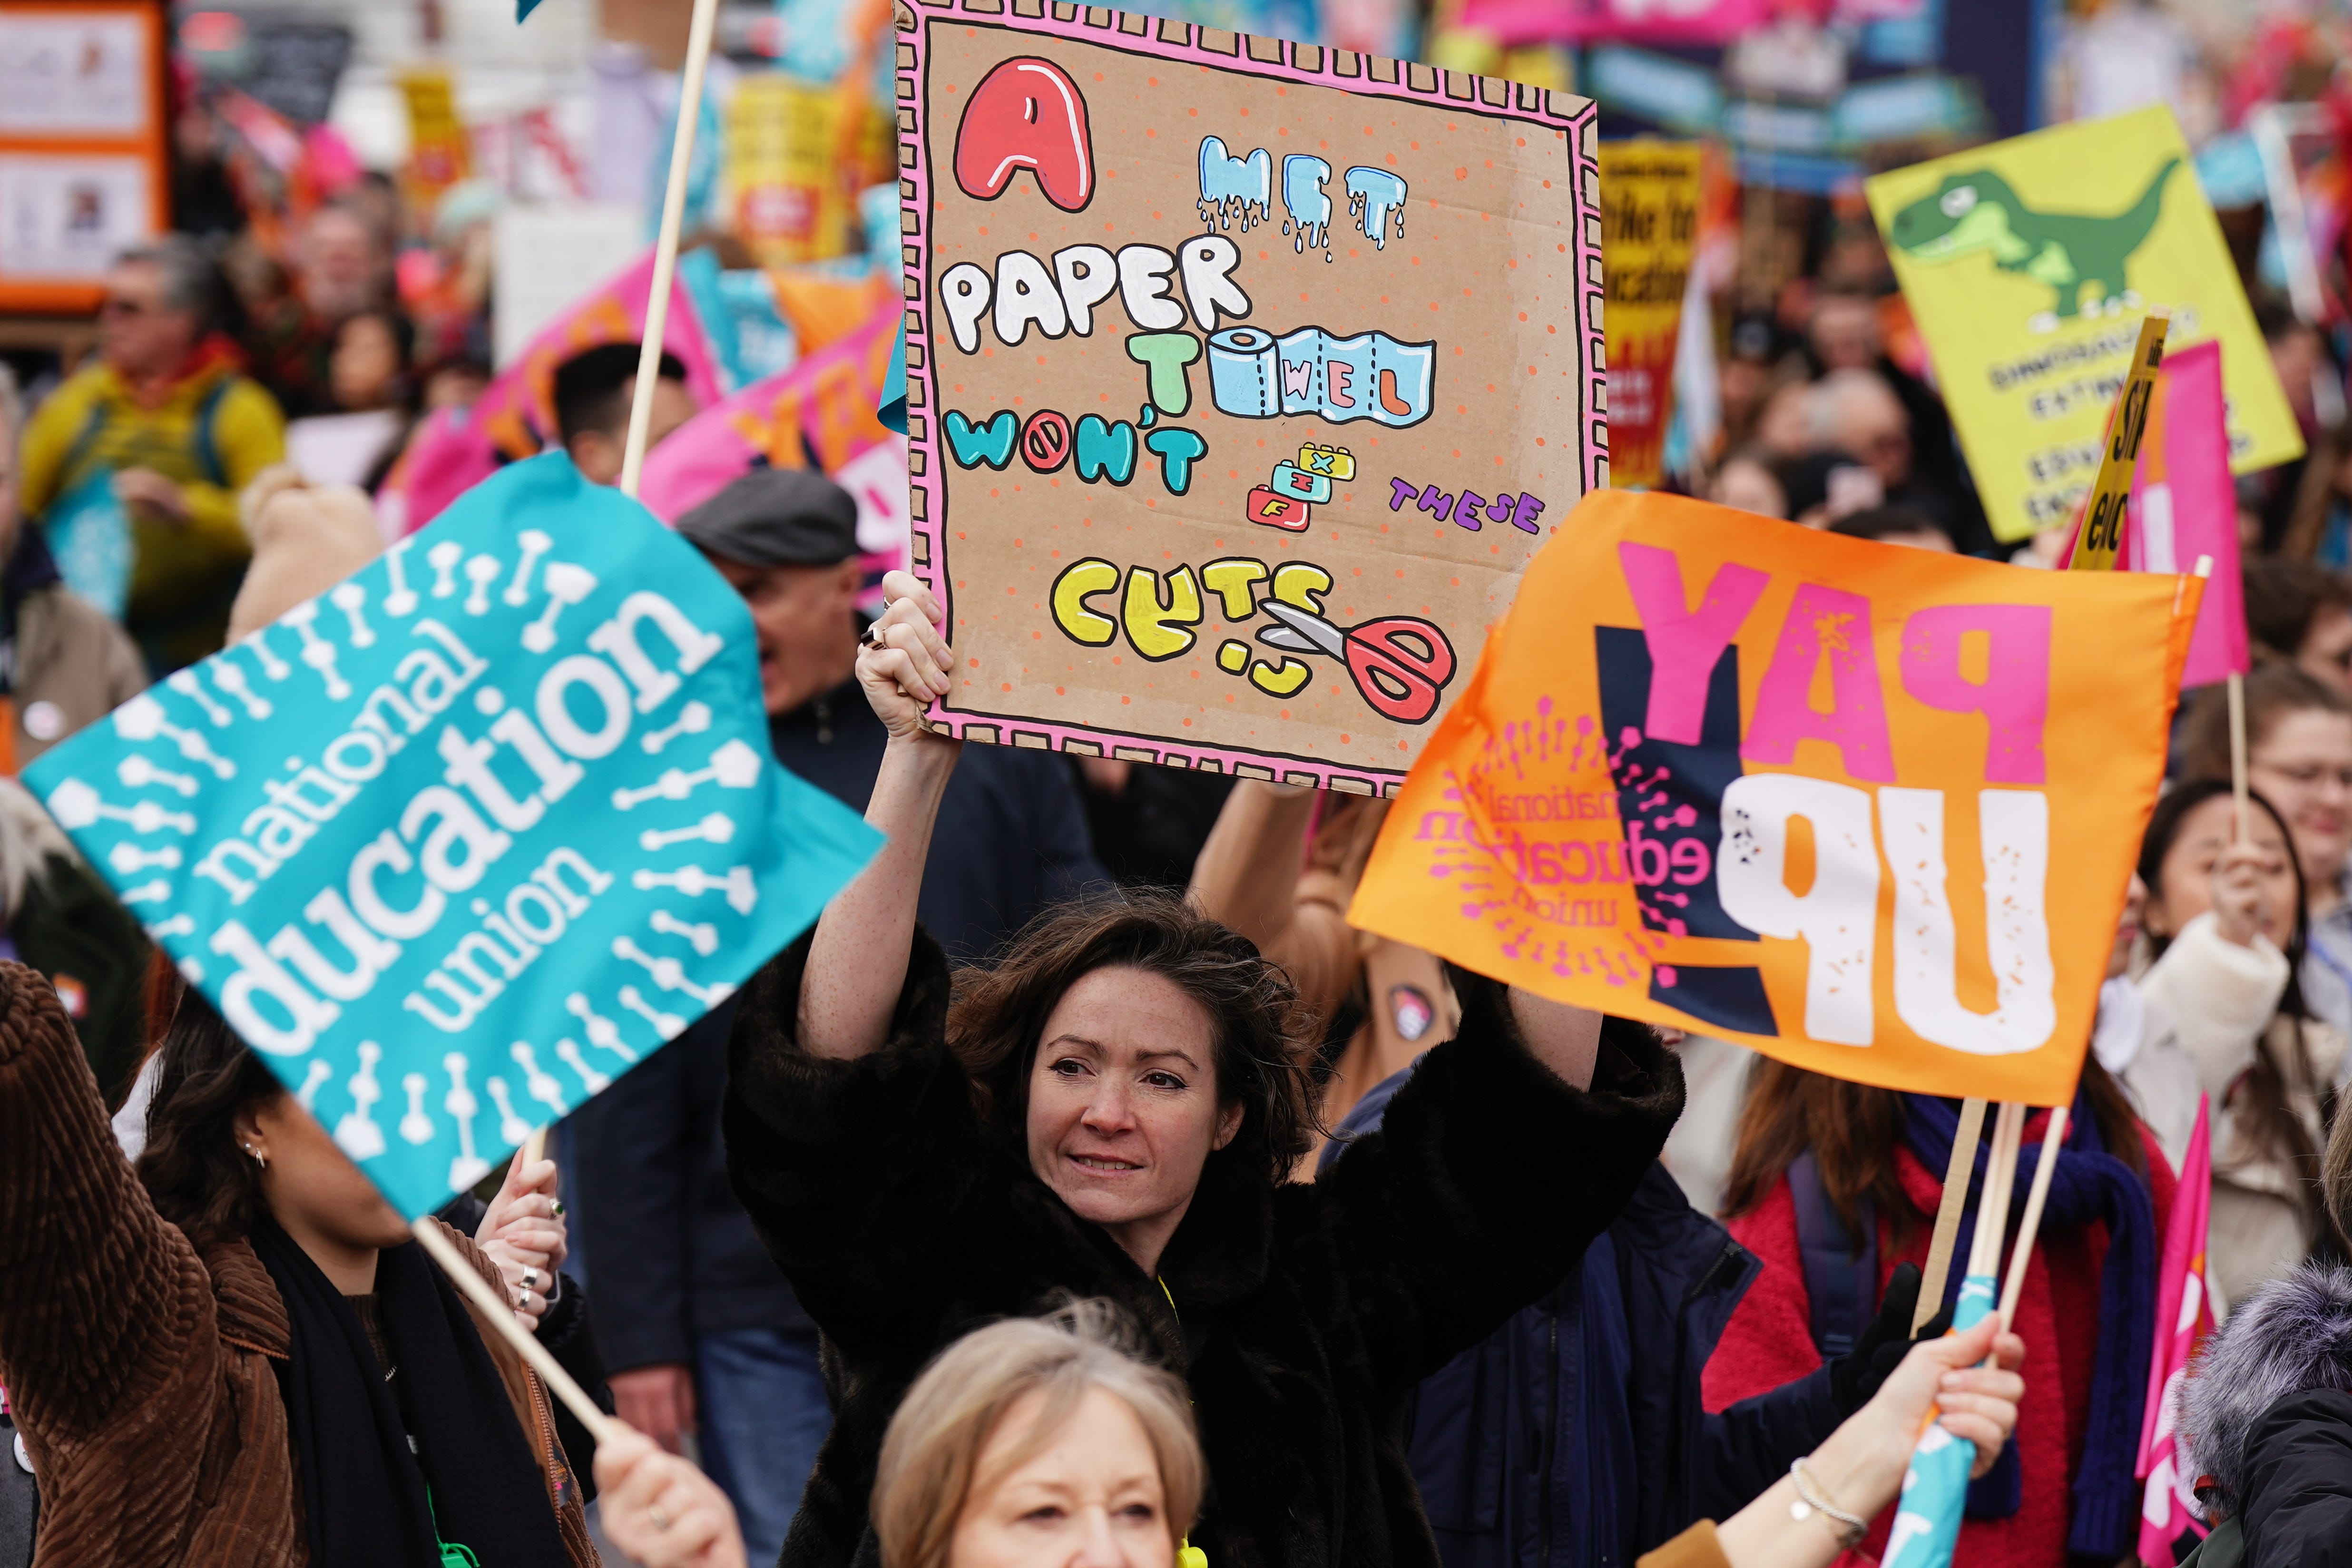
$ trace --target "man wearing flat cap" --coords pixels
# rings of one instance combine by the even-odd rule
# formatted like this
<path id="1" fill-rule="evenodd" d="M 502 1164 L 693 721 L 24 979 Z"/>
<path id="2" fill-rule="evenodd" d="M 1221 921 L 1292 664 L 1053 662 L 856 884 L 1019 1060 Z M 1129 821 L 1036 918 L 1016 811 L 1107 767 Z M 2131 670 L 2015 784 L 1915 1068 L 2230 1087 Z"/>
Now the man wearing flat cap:
<path id="1" fill-rule="evenodd" d="M 697 1431 L 703 1464 L 734 1500 L 751 1563 L 773 1562 L 830 1417 L 817 1357 L 817 1334 L 737 1204 L 727 1177 L 719 1121 L 733 1003 L 727 1002 L 571 1118 L 579 1230 L 596 1280 L 590 1308 L 620 1415 L 676 1450 L 681 1432 Z M 677 521 L 677 529 L 744 597 L 754 622 L 773 753 L 785 767 L 862 813 L 879 768 L 887 734 L 854 679 L 862 579 L 854 499 L 814 470 L 762 468 L 745 475 Z M 919 918 L 958 960 L 988 952 L 1043 909 L 1108 879 L 1089 847 L 1084 810 L 1065 768 L 1048 752 L 968 746 L 941 806 L 941 826 L 922 886 Z"/>

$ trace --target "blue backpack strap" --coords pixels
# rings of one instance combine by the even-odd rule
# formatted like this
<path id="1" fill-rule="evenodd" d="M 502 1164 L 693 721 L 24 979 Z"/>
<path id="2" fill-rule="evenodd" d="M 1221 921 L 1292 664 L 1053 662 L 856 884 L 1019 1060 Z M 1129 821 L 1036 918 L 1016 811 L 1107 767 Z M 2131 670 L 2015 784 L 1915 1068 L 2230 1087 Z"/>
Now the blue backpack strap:
<path id="1" fill-rule="evenodd" d="M 1825 1361 L 1851 1352 L 1876 1310 L 1878 1294 L 1875 1220 L 1873 1206 L 1865 1197 L 1859 1216 L 1863 1234 L 1859 1240 L 1849 1231 L 1828 1195 L 1812 1153 L 1807 1150 L 1787 1169 L 1794 1200 L 1801 1257 L 1810 1306 L 1810 1325 L 1816 1349 Z"/>
<path id="2" fill-rule="evenodd" d="M 223 374 L 205 394 L 197 410 L 194 428 L 196 461 L 207 483 L 222 488 L 227 487 L 227 476 L 217 447 L 216 428 L 219 407 L 237 379 L 235 374 Z"/>

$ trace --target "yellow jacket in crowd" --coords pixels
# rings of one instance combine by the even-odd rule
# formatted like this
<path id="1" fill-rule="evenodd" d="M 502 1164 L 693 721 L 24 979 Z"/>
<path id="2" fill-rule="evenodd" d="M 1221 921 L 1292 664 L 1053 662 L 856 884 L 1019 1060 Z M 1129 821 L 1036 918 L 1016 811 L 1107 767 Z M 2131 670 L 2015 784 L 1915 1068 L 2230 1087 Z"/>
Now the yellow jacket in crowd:
<path id="1" fill-rule="evenodd" d="M 96 471 L 150 468 L 180 486 L 189 512 L 184 525 L 134 512 L 131 521 L 134 557 L 123 621 L 158 673 L 193 662 L 221 647 L 229 608 L 250 552 L 237 510 L 237 492 L 265 468 L 284 458 L 286 422 L 273 398 L 258 384 L 239 374 L 233 353 L 224 347 L 203 351 L 188 374 L 143 396 L 101 361 L 94 361 L 58 388 L 26 423 L 20 457 L 22 504 L 26 517 L 40 520 L 55 501 Z"/>

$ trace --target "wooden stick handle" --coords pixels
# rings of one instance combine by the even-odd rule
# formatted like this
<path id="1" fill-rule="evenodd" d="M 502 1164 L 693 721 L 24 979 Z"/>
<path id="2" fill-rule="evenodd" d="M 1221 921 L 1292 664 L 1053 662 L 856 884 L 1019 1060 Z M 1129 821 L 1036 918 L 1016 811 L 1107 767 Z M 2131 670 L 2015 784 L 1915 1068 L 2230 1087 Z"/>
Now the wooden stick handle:
<path id="1" fill-rule="evenodd" d="M 661 221 L 653 269 L 619 489 L 631 498 L 637 496 L 649 431 L 652 401 L 657 384 L 693 151 L 700 112 L 706 68 L 712 44 L 719 0 L 695 0 Z"/>
<path id="2" fill-rule="evenodd" d="M 1914 1335 L 1940 1310 L 1959 1223 L 1963 1213 L 1987 1104 L 1982 1098 L 1969 1098 L 1963 1101 L 1911 1329 Z"/>
<path id="3" fill-rule="evenodd" d="M 548 1387 L 578 1417 L 594 1439 L 600 1442 L 623 1426 L 598 1408 L 595 1403 L 529 1331 L 516 1320 L 512 1304 L 505 1300 L 450 1242 L 436 1221 L 428 1215 L 413 1221 L 412 1232 L 449 1279 L 482 1312 Z"/>
<path id="4" fill-rule="evenodd" d="M 528 1166 L 546 1158 L 551 1125 L 543 1123 L 533 1131 L 522 1147 L 521 1154 L 522 1165 Z"/>
<path id="5" fill-rule="evenodd" d="M 2000 1302 L 2001 1331 L 2008 1332 L 2012 1323 L 2058 1155 L 2067 1133 L 2070 1108 L 2063 1105 L 2052 1110 Z"/>
<path id="6" fill-rule="evenodd" d="M 1969 1268 L 1969 1275 L 1993 1275 L 1999 1270 L 2025 1108 L 2018 1102 L 2002 1102 L 1999 1107 L 1983 1190 L 1980 1194 Z"/>

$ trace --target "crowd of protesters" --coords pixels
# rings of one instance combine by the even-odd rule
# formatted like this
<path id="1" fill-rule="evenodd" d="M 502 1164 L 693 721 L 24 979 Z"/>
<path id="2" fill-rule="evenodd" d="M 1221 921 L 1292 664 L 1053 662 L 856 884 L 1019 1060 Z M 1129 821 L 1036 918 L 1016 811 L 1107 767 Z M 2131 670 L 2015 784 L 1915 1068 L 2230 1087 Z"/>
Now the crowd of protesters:
<path id="1" fill-rule="evenodd" d="M 1812 1564 L 1885 1547 L 1905 1456 L 1931 1412 L 1979 1448 L 1959 1559 L 2019 1568 L 2129 1553 L 2158 1256 L 2200 1094 L 2212 1110 L 2211 1307 L 2225 1327 L 2191 1386 L 2188 1428 L 2211 1509 L 2255 1565 L 2299 1563 L 2347 1534 L 2340 1476 L 2352 1453 L 2352 1119 L 2339 1115 L 2352 1042 L 2352 436 L 2319 423 L 2344 375 L 2326 336 L 2273 310 L 2263 323 L 2314 456 L 2242 484 L 2249 800 L 2240 815 L 2222 694 L 2190 692 L 2114 945 L 2095 1037 L 2012 1334 L 1963 1334 L 1917 1294 L 1958 1115 L 1950 1102 L 1820 1078 L 1737 1047 L 1549 1004 L 1344 923 L 1385 804 L 1128 763 L 940 741 L 914 721 L 950 662 L 937 601 L 901 574 L 872 617 L 852 498 L 814 470 L 755 470 L 677 523 L 750 607 L 774 757 L 888 832 L 882 855 L 799 943 L 561 1129 L 556 1150 L 443 1213 L 467 1262 L 630 1429 L 596 1441 L 408 1240 L 408 1229 L 204 1001 L 172 973 L 29 795 L 1 777 L 0 975 L 0 1408 L 38 1509 L 0 1499 L 0 1568 L 42 1563 L 587 1563 L 604 1545 L 639 1563 L 915 1568 L 1222 1568 Z M 487 204 L 461 188 L 419 233 L 390 182 L 366 176 L 267 242 L 236 221 L 126 251 L 108 272 L 94 353 L 0 385 L 0 775 L 365 563 L 383 542 L 370 502 L 427 410 L 465 405 L 488 382 Z M 1724 504 L 1860 538 L 2047 566 L 2063 539 L 1995 542 L 1882 255 L 1848 240 L 1822 272 L 1722 322 L 1717 427 L 1675 481 Z M 640 348 L 614 342 L 554 370 L 549 435 L 594 482 L 618 478 Z M 308 484 L 285 467 L 289 419 L 389 416 L 359 490 Z M 71 592 L 56 554 L 85 509 L 113 505 L 129 525 L 116 604 Z M 696 412 L 684 365 L 663 355 L 650 429 L 656 443 Z"/>

